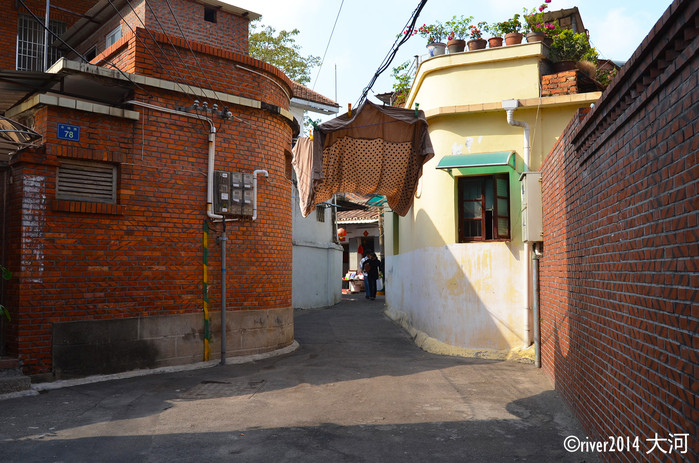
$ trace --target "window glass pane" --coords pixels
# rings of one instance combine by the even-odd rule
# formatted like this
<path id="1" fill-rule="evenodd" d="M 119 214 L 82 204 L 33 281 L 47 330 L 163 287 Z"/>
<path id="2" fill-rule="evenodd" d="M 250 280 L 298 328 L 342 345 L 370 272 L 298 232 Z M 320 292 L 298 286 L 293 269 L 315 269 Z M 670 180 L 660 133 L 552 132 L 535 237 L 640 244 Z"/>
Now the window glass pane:
<path id="1" fill-rule="evenodd" d="M 507 217 L 509 216 L 509 212 L 508 203 L 507 199 L 498 198 L 497 204 L 498 206 L 497 213 L 499 217 Z"/>
<path id="2" fill-rule="evenodd" d="M 106 48 L 108 48 L 122 38 L 122 33 L 121 26 L 117 26 L 117 28 L 116 28 L 106 36 Z"/>
<path id="3" fill-rule="evenodd" d="M 491 176 L 485 179 L 485 208 L 487 210 L 493 210 L 493 180 Z"/>
<path id="4" fill-rule="evenodd" d="M 508 238 L 509 236 L 509 220 L 506 218 L 498 218 L 498 237 L 501 238 Z"/>
<path id="5" fill-rule="evenodd" d="M 480 181 L 465 181 L 463 185 L 463 197 L 462 199 L 466 200 L 470 200 L 477 199 L 481 198 L 482 190 L 482 185 Z"/>
<path id="6" fill-rule="evenodd" d="M 482 207 L 480 201 L 467 201 L 463 203 L 464 218 L 480 218 L 482 215 Z"/>
<path id="7" fill-rule="evenodd" d="M 507 177 L 497 177 L 496 180 L 497 192 L 497 196 L 506 197 L 508 197 L 508 182 Z"/>
<path id="8" fill-rule="evenodd" d="M 481 228 L 481 221 L 474 221 L 470 220 L 465 222 L 464 227 L 464 235 L 467 237 L 479 237 L 482 235 Z"/>

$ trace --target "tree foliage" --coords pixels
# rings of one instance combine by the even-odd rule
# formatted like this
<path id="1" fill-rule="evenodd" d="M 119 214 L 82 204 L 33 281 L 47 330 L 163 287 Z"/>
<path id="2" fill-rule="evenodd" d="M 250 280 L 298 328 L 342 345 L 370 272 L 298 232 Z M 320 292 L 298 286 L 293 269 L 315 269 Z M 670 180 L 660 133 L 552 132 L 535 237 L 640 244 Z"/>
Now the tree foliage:
<path id="1" fill-rule="evenodd" d="M 288 31 L 282 30 L 278 32 L 272 27 L 258 24 L 258 20 L 250 22 L 249 43 L 249 53 L 252 57 L 271 64 L 283 71 L 290 79 L 305 85 L 311 81 L 310 75 L 313 68 L 319 65 L 321 61 L 320 57 L 312 56 L 305 57 L 301 55 L 299 45 L 294 41 L 299 32 L 298 28 Z"/>

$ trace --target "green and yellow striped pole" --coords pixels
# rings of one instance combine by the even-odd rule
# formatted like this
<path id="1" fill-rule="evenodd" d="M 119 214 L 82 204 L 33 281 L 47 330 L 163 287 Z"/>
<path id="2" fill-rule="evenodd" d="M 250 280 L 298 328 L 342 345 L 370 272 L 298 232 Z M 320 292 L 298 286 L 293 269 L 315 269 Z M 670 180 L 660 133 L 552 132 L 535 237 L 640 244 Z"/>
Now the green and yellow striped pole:
<path id="1" fill-rule="evenodd" d="M 209 233 L 207 220 L 203 220 L 203 225 L 203 299 L 204 321 L 204 361 L 208 361 L 210 358 L 210 321 L 209 317 L 208 284 L 208 233 Z"/>

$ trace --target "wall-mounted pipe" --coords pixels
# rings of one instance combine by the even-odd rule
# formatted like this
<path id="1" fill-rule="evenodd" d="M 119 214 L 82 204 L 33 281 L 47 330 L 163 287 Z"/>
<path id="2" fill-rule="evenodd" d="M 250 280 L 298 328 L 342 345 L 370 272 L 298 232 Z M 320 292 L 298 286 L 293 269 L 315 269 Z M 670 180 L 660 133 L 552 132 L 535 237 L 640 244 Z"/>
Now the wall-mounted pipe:
<path id="1" fill-rule="evenodd" d="M 507 114 L 507 121 L 509 125 L 521 127 L 524 129 L 523 152 L 523 172 L 529 171 L 530 157 L 530 148 L 529 137 L 530 129 L 529 124 L 523 121 L 514 120 L 514 111 L 519 105 L 519 100 L 514 99 L 510 100 L 503 100 L 502 105 Z M 525 319 L 526 331 L 527 335 L 526 344 L 527 347 L 532 344 L 532 328 L 529 321 L 530 309 L 530 271 L 532 262 L 531 253 L 531 248 L 529 242 L 525 242 L 524 245 L 523 271 L 525 276 L 524 281 Z"/>
<path id="2" fill-rule="evenodd" d="M 533 297 L 532 306 L 532 312 L 534 337 L 535 355 L 535 366 L 540 369 L 541 365 L 540 327 L 539 304 L 539 294 L 538 290 L 539 270 L 539 259 L 544 255 L 537 248 L 537 243 L 534 243 L 533 248 L 533 255 L 532 260 L 533 264 L 532 277 Z"/>
<path id="3" fill-rule="evenodd" d="M 224 217 L 213 213 L 213 184 L 215 157 L 215 143 L 216 127 L 211 119 L 203 115 L 176 110 L 136 100 L 130 100 L 125 103 L 130 104 L 162 112 L 196 119 L 205 121 L 209 123 L 208 148 L 208 162 L 207 185 L 207 215 L 210 219 L 223 221 Z"/>

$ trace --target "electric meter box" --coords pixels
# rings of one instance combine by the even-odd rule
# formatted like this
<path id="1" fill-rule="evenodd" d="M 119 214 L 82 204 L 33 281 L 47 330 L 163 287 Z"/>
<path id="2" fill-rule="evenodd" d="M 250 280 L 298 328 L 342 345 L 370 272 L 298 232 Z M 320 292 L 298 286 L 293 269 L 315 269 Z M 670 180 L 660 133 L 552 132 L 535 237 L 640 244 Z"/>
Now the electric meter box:
<path id="1" fill-rule="evenodd" d="M 218 215 L 237 216 L 253 216 L 253 195 L 252 174 L 239 172 L 214 171 L 214 213 Z"/>
<path id="2" fill-rule="evenodd" d="M 541 172 L 525 172 L 520 175 L 521 197 L 522 237 L 523 242 L 543 242 L 542 200 L 541 183 Z"/>

